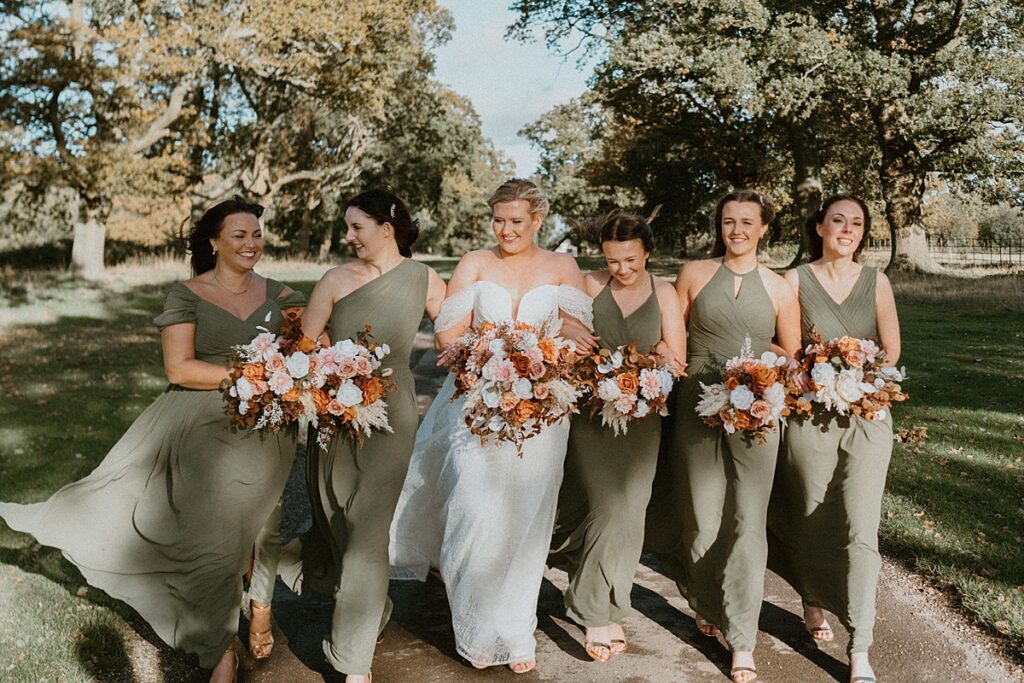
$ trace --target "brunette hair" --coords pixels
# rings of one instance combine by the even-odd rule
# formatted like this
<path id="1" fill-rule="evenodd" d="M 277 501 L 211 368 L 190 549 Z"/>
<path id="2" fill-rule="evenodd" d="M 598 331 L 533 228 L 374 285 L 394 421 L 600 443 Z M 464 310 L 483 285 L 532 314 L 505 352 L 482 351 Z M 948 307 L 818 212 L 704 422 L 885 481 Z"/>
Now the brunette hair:
<path id="1" fill-rule="evenodd" d="M 258 204 L 249 202 L 238 195 L 231 199 L 223 201 L 206 210 L 200 219 L 193 224 L 186 235 L 180 236 L 190 257 L 190 263 L 193 277 L 211 270 L 216 266 L 216 256 L 209 240 L 218 237 L 223 228 L 224 221 L 228 216 L 241 213 L 247 213 L 259 218 L 264 213 L 264 207 Z"/>
<path id="2" fill-rule="evenodd" d="M 630 241 L 638 238 L 647 252 L 653 252 L 655 245 L 652 229 L 647 220 L 637 215 L 616 210 L 609 213 L 602 217 L 593 218 L 573 226 L 583 239 L 598 246 L 607 241 Z"/>
<path id="3" fill-rule="evenodd" d="M 823 239 L 817 232 L 817 226 L 823 224 L 830 207 L 841 201 L 849 201 L 858 205 L 862 210 L 864 218 L 864 228 L 861 240 L 853 253 L 853 260 L 858 261 L 861 253 L 867 244 L 871 226 L 871 215 L 867 205 L 861 198 L 848 194 L 833 194 L 826 198 L 820 205 L 818 209 L 807 217 L 805 227 L 808 239 L 808 251 L 810 260 L 819 260 L 823 255 Z"/>
<path id="4" fill-rule="evenodd" d="M 722 234 L 722 218 L 725 205 L 730 202 L 746 202 L 758 204 L 760 208 L 760 217 L 763 225 L 767 225 L 775 218 L 776 210 L 771 200 L 755 190 L 749 189 L 738 189 L 724 196 L 717 204 L 714 217 L 714 244 L 711 253 L 712 257 L 720 257 L 725 255 L 727 250 Z"/>
<path id="5" fill-rule="evenodd" d="M 492 210 L 496 204 L 521 200 L 528 201 L 531 215 L 539 215 L 543 218 L 548 214 L 550 207 L 548 199 L 537 185 L 528 179 L 513 178 L 508 180 L 498 187 L 488 199 L 487 204 Z"/>
<path id="6" fill-rule="evenodd" d="M 379 224 L 389 223 L 394 229 L 395 238 L 400 254 L 405 257 L 411 257 L 412 253 L 411 248 L 418 238 L 419 230 L 418 221 L 413 220 L 404 202 L 388 190 L 380 188 L 374 188 L 363 192 L 348 201 L 344 208 L 354 207 L 364 212 Z"/>

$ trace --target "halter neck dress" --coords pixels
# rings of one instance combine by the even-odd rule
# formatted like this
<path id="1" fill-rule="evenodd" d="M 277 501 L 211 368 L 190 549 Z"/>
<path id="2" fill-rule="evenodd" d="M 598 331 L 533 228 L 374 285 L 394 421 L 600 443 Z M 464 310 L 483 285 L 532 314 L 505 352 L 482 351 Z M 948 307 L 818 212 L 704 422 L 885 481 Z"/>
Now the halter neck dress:
<path id="1" fill-rule="evenodd" d="M 892 422 L 890 417 L 872 422 L 856 416 L 838 418 L 819 412 L 808 419 L 789 419 L 769 513 L 769 566 L 789 582 L 801 595 L 805 603 L 835 613 L 850 633 L 849 652 L 866 652 L 872 641 L 877 580 L 881 562 L 877 539 L 882 495 L 892 449 Z M 846 335 L 878 341 L 875 295 L 877 272 L 865 266 L 846 300 L 838 304 L 823 287 L 808 264 L 798 267 L 803 343 L 811 343 L 814 329 L 826 340 Z"/>

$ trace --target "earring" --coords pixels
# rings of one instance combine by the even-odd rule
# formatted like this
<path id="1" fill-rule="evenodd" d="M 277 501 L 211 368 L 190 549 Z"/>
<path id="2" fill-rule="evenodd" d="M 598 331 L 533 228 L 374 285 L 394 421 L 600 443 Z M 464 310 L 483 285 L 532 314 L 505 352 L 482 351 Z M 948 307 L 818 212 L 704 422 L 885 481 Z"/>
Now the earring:
<path id="1" fill-rule="evenodd" d="M 217 251 L 217 249 L 214 245 L 214 247 L 212 247 L 212 251 L 213 255 L 216 255 Z"/>

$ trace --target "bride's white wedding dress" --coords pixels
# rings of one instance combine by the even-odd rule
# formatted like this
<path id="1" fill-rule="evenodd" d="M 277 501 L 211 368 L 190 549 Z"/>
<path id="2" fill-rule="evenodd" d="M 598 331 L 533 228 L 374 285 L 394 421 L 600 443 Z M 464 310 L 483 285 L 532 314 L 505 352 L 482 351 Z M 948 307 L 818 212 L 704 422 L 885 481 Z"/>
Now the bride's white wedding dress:
<path id="1" fill-rule="evenodd" d="M 455 387 L 450 374 L 418 429 L 410 467 L 391 528 L 390 554 L 393 578 L 424 580 L 431 566 L 438 568 L 446 586 L 458 652 L 476 665 L 495 665 L 529 661 L 535 658 L 536 607 L 551 536 L 569 428 L 566 418 L 526 441 L 521 459 L 512 444 L 482 446 L 465 425 L 461 412 L 462 401 L 450 401 Z M 588 326 L 592 326 L 591 299 L 582 292 L 566 285 L 543 285 L 525 292 L 515 313 L 510 292 L 494 282 L 480 281 L 445 302 L 434 328 L 441 331 L 473 310 L 473 323 L 517 320 L 540 328 L 558 316 L 560 308 Z"/>

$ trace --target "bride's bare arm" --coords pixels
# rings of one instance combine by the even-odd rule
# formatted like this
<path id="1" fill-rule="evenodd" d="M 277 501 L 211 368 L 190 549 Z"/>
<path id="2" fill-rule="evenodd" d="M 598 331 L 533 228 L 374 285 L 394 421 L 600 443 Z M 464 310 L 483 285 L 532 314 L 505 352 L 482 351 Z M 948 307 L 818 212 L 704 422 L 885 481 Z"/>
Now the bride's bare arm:
<path id="1" fill-rule="evenodd" d="M 561 336 L 574 342 L 580 352 L 588 353 L 592 352 L 598 348 L 600 338 L 593 334 L 589 323 L 593 321 L 584 321 L 561 308 L 559 314 L 562 320 Z M 560 271 L 560 284 L 570 287 L 585 295 L 587 291 L 584 275 L 571 255 L 557 255 Z"/>
<path id="2" fill-rule="evenodd" d="M 461 304 L 478 279 L 478 263 L 479 257 L 477 252 L 469 252 L 459 261 L 448 283 L 445 298 L 439 306 L 438 314 L 435 318 L 435 347 L 440 350 L 459 338 L 472 323 L 472 306 L 466 307 Z"/>
<path id="3" fill-rule="evenodd" d="M 428 317 L 432 322 L 436 320 L 447 291 L 447 286 L 443 279 L 439 276 L 433 268 L 428 268 L 428 289 L 425 307 L 425 311 Z"/>

